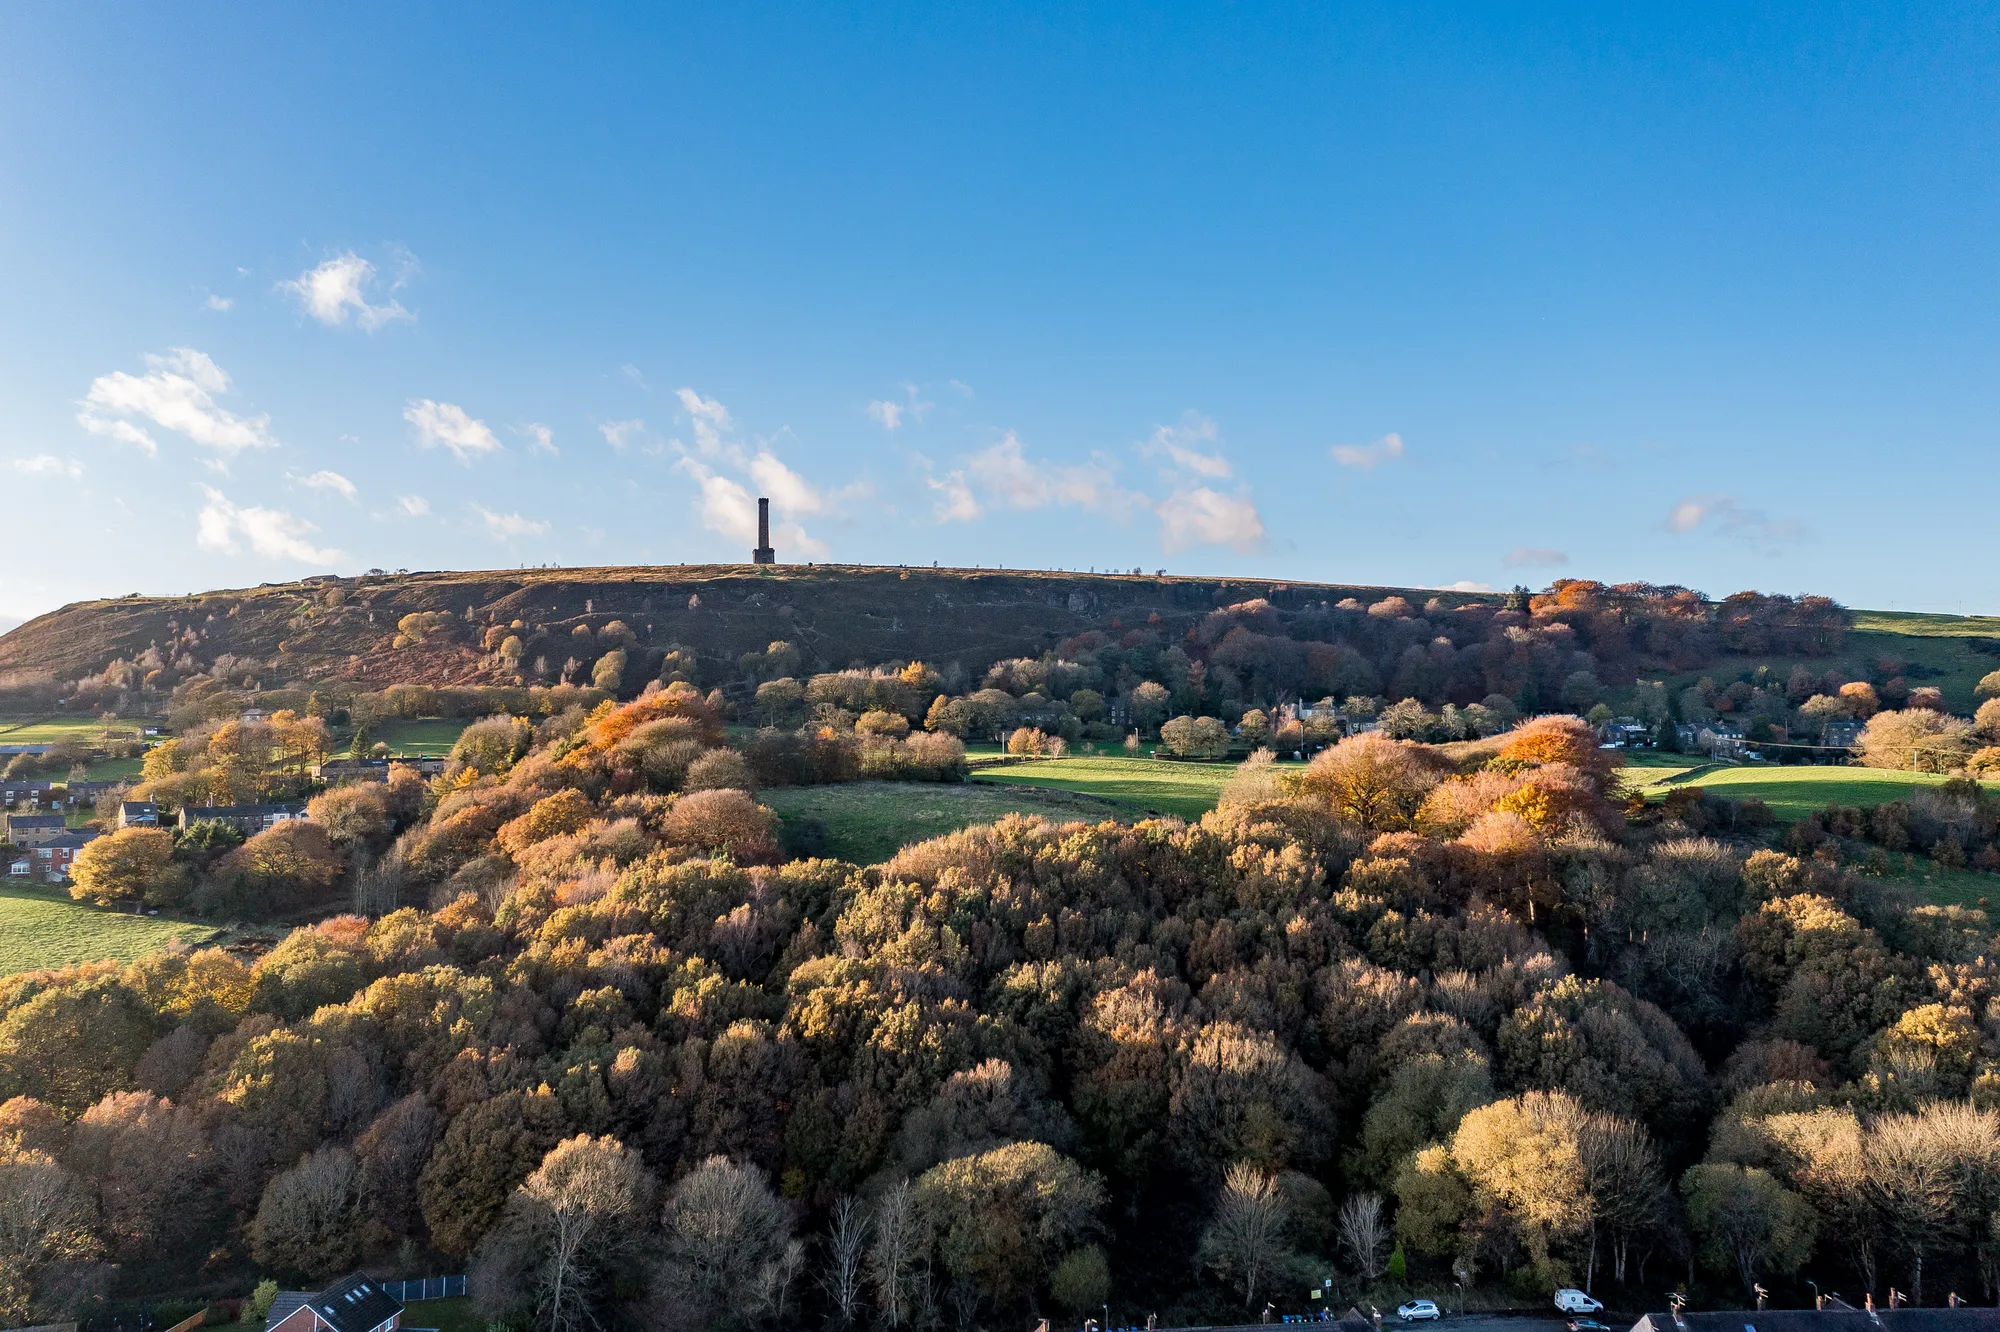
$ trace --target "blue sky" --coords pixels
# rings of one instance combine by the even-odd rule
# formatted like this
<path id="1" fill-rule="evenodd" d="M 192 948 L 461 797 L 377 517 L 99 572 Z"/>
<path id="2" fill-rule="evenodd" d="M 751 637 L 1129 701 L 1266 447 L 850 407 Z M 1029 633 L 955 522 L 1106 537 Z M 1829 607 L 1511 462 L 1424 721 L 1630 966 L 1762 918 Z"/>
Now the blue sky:
<path id="1" fill-rule="evenodd" d="M 25 616 L 83 596 L 235 586 L 329 570 L 742 560 L 751 495 L 777 499 L 781 559 L 1153 569 L 1390 584 L 1540 585 L 1560 575 L 1828 593 L 1857 606 L 2000 612 L 1993 516 L 2000 407 L 2000 13 L 1991 6 L 1402 8 L 1193 3 L 1169 6 L 651 6 L 557 14 L 509 6 L 10 7 L 0 25 L 0 480 L 11 499 L 0 613 Z"/>

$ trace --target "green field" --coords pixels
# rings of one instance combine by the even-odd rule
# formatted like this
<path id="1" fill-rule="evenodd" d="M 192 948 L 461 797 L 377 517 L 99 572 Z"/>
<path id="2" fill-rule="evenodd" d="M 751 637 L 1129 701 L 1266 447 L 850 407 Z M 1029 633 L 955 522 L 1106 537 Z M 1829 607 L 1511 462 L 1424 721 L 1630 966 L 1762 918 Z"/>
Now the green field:
<path id="1" fill-rule="evenodd" d="M 1780 820 L 1789 822 L 1830 805 L 1869 806 L 1903 798 L 1920 786 L 1943 784 L 1945 777 L 1894 770 L 1846 766 L 1708 766 L 1669 768 L 1636 767 L 1628 770 L 1627 784 L 1642 786 L 1648 795 L 1656 796 L 1678 787 L 1698 786 L 1730 799 L 1758 798 L 1766 802 Z M 1647 782 L 1634 781 L 1641 773 L 1649 777 L 1656 772 L 1662 775 Z M 1986 788 L 2000 792 L 2000 783 L 1988 783 Z"/>
<path id="2" fill-rule="evenodd" d="M 100 743 L 104 737 L 104 724 L 95 716 L 40 716 L 0 718 L 0 744 L 44 744 L 67 740 L 85 744 Z M 121 733 L 127 739 L 137 738 L 141 724 L 132 721 L 120 720 L 112 725 L 113 734 Z"/>
<path id="3" fill-rule="evenodd" d="M 1143 812 L 1175 815 L 1192 820 L 1214 808 L 1222 787 L 1236 771 L 1235 763 L 1192 763 L 1118 757 L 1082 757 L 1035 761 L 978 769 L 974 781 L 1038 787 L 1074 792 L 1110 800 Z"/>
<path id="4" fill-rule="evenodd" d="M 214 933 L 212 927 L 158 918 L 113 913 L 74 903 L 62 889 L 0 887 L 0 975 L 100 960 L 127 961 L 161 949 L 176 938 L 198 941 Z"/>
<path id="5" fill-rule="evenodd" d="M 986 785 L 864 782 L 825 786 L 774 788 L 759 793 L 758 798 L 785 819 L 816 818 L 827 827 L 828 839 L 823 854 L 865 865 L 885 861 L 904 845 L 949 833 L 971 825 L 992 822 L 1010 813 L 1039 814 L 1055 819 L 1096 821 L 1120 814 L 1115 806 L 1053 792 L 1007 791 Z"/>
<path id="6" fill-rule="evenodd" d="M 370 728 L 374 741 L 388 744 L 393 754 L 410 757 L 446 757 L 469 722 L 455 719 L 409 720 L 385 721 Z"/>

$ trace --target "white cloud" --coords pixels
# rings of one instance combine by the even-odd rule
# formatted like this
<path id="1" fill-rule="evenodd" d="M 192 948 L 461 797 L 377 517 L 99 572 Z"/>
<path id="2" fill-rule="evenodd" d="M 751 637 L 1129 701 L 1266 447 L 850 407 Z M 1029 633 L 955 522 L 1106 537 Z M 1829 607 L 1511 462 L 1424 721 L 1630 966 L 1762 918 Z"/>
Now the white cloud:
<path id="1" fill-rule="evenodd" d="M 146 354 L 147 374 L 136 376 L 119 370 L 93 379 L 76 419 L 87 430 L 158 453 L 157 440 L 129 418 L 138 417 L 220 452 L 226 458 L 246 448 L 275 447 L 278 442 L 270 433 L 268 415 L 241 418 L 216 405 L 214 396 L 231 391 L 229 377 L 206 355 L 191 348 L 175 348 L 164 354 Z"/>
<path id="2" fill-rule="evenodd" d="M 421 517 L 429 515 L 431 511 L 431 507 L 426 499 L 420 496 L 412 495 L 406 495 L 398 498 L 398 506 L 405 515 L 412 517 Z"/>
<path id="3" fill-rule="evenodd" d="M 1170 553 L 1192 545 L 1226 545 L 1245 552 L 1256 548 L 1264 540 L 1265 528 L 1253 501 L 1246 494 L 1226 495 L 1206 486 L 1178 490 L 1157 505 L 1163 547 Z"/>
<path id="4" fill-rule="evenodd" d="M 1488 593 L 1493 591 L 1492 587 L 1486 583 L 1469 580 L 1460 580 L 1453 583 L 1439 586 L 1435 590 L 1469 593 Z"/>
<path id="5" fill-rule="evenodd" d="M 969 384 L 957 379 L 949 379 L 948 386 L 968 399 L 974 396 L 974 390 Z"/>
<path id="6" fill-rule="evenodd" d="M 403 286 L 416 265 L 406 254 L 401 259 L 398 276 L 381 304 L 371 303 L 367 297 L 375 276 L 375 265 L 349 250 L 328 259 L 293 279 L 278 284 L 280 290 L 297 298 L 306 313 L 328 327 L 345 325 L 351 314 L 357 326 L 370 332 L 390 322 L 413 320 L 415 316 L 395 299 L 393 294 Z"/>
<path id="7" fill-rule="evenodd" d="M 1149 441 L 1140 446 L 1140 452 L 1148 456 L 1166 456 L 1173 468 L 1204 478 L 1223 479 L 1232 475 L 1231 463 L 1219 454 L 1201 451 L 1201 445 L 1215 443 L 1219 434 L 1215 422 L 1196 411 L 1188 410 L 1178 425 L 1156 427 Z"/>
<path id="8" fill-rule="evenodd" d="M 530 422 L 516 428 L 516 433 L 526 436 L 529 440 L 528 454 L 533 455 L 559 456 L 559 451 L 553 443 L 553 433 L 551 428 L 545 424 L 537 422 Z"/>
<path id="9" fill-rule="evenodd" d="M 46 453 L 29 458 L 13 459 L 10 464 L 13 470 L 23 475 L 31 476 L 74 479 L 81 477 L 85 469 L 81 462 L 73 459 L 65 460 Z"/>
<path id="10" fill-rule="evenodd" d="M 417 428 L 419 446 L 426 448 L 442 445 L 450 450 L 461 464 L 469 464 L 473 457 L 500 450 L 502 446 L 484 422 L 472 417 L 457 405 L 427 399 L 411 400 L 402 415 Z"/>
<path id="11" fill-rule="evenodd" d="M 1398 433 L 1390 433 L 1366 446 L 1335 445 L 1330 449 L 1331 455 L 1341 466 L 1367 469 L 1402 457 L 1406 448 Z"/>
<path id="12" fill-rule="evenodd" d="M 676 464 L 695 480 L 700 490 L 698 509 L 704 527 L 748 548 L 756 545 L 757 527 L 756 504 L 749 490 L 737 480 L 719 474 L 694 457 L 684 455 Z M 828 553 L 827 545 L 811 537 L 798 523 L 780 522 L 772 533 L 774 546 L 790 554 L 816 558 Z M 782 512 L 787 507 L 773 494 L 774 506 Z"/>
<path id="13" fill-rule="evenodd" d="M 1743 507 L 1735 497 L 1725 494 L 1708 494 L 1681 499 L 1671 508 L 1666 521 L 1667 529 L 1684 534 L 1705 528 L 1716 533 L 1766 545 L 1778 542 L 1796 540 L 1805 534 L 1801 525 L 1791 520 L 1773 519 L 1761 511 Z"/>
<path id="14" fill-rule="evenodd" d="M 651 393 L 650 386 L 639 368 L 630 363 L 623 363 L 619 368 L 621 374 L 627 379 L 643 391 Z"/>
<path id="15" fill-rule="evenodd" d="M 761 449 L 749 463 L 749 474 L 761 492 L 772 500 L 774 507 L 782 513 L 826 513 L 832 507 L 828 496 L 807 482 L 778 459 L 767 449 Z"/>
<path id="16" fill-rule="evenodd" d="M 598 428 L 606 441 L 615 452 L 624 453 L 634 440 L 644 438 L 645 424 L 641 418 L 601 423 Z"/>
<path id="17" fill-rule="evenodd" d="M 1132 506 L 1145 507 L 1144 498 L 1117 488 L 1111 462 L 1100 455 L 1087 464 L 1067 465 L 1029 459 L 1018 436 L 1010 429 L 1000 440 L 968 459 L 966 471 L 988 497 L 1010 508 L 1029 510 L 1055 505 L 1071 505 L 1091 510 L 1128 511 Z"/>
<path id="18" fill-rule="evenodd" d="M 1528 567 L 1558 567 L 1567 565 L 1569 561 L 1567 554 L 1557 549 L 1518 547 L 1508 552 L 1502 563 L 1509 568 Z"/>
<path id="19" fill-rule="evenodd" d="M 954 470 L 942 478 L 927 478 L 927 484 L 941 496 L 934 505 L 934 516 L 939 524 L 957 521 L 970 521 L 980 516 L 983 511 L 968 485 L 963 471 Z"/>
<path id="20" fill-rule="evenodd" d="M 722 434 L 733 428 L 733 422 L 726 408 L 717 400 L 704 398 L 692 388 L 683 387 L 675 394 L 692 420 L 698 446 L 705 456 L 712 456 L 722 450 Z"/>
<path id="21" fill-rule="evenodd" d="M 356 500 L 357 493 L 356 488 L 352 482 L 340 474 L 329 470 L 320 470 L 306 476 L 294 478 L 299 485 L 309 489 L 320 489 L 334 491 L 350 501 Z"/>
<path id="22" fill-rule="evenodd" d="M 206 501 L 197 518 L 197 546 L 230 554 L 238 553 L 237 538 L 245 539 L 254 553 L 270 558 L 286 559 L 317 566 L 329 566 L 344 558 L 340 550 L 315 548 L 304 538 L 317 529 L 311 524 L 284 511 L 258 507 L 238 508 L 220 492 L 206 485 L 201 488 Z"/>
<path id="23" fill-rule="evenodd" d="M 891 400 L 873 400 L 868 405 L 867 411 L 870 418 L 883 426 L 885 430 L 893 431 L 899 428 L 905 410 L 902 404 Z"/>
<path id="24" fill-rule="evenodd" d="M 214 294 L 206 296 L 205 308 L 211 311 L 224 312 L 233 308 L 234 299 Z"/>
<path id="25" fill-rule="evenodd" d="M 488 535 L 497 540 L 508 541 L 527 536 L 538 536 L 546 534 L 550 529 L 548 522 L 526 518 L 517 512 L 504 514 L 493 512 L 474 502 L 471 506 L 482 518 Z"/>

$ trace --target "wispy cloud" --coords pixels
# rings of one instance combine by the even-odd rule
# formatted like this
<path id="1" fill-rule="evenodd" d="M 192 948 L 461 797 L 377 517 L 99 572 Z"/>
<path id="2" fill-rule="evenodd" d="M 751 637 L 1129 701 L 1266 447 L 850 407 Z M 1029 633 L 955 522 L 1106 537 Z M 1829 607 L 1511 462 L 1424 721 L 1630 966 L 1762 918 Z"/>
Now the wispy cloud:
<path id="1" fill-rule="evenodd" d="M 370 302 L 369 291 L 376 285 L 374 264 L 349 250 L 334 256 L 303 272 L 299 277 L 279 283 L 279 290 L 296 298 L 307 315 L 329 327 L 344 326 L 351 317 L 357 327 L 370 332 L 393 322 L 414 320 L 415 316 L 394 297 L 416 270 L 415 258 L 406 252 L 398 253 L 398 273 L 381 302 Z"/>
<path id="2" fill-rule="evenodd" d="M 1681 534 L 1704 530 L 1762 545 L 1767 545 L 1796 540 L 1804 535 L 1803 526 L 1791 520 L 1773 519 L 1760 510 L 1744 507 L 1735 497 L 1725 494 L 1706 494 L 1681 499 L 1673 505 L 1666 519 L 1667 529 Z"/>
<path id="3" fill-rule="evenodd" d="M 1157 425 L 1150 439 L 1138 447 L 1144 456 L 1165 456 L 1174 468 L 1205 478 L 1220 479 L 1231 476 L 1233 469 L 1229 461 L 1218 453 L 1206 452 L 1203 446 L 1214 444 L 1220 436 L 1215 422 L 1196 411 L 1188 410 L 1178 425 Z"/>
<path id="4" fill-rule="evenodd" d="M 1254 503 L 1245 495 L 1227 495 L 1208 487 L 1190 487 L 1175 492 L 1157 505 L 1163 548 L 1170 553 L 1195 545 L 1225 545 L 1246 553 L 1261 545 L 1266 531 Z"/>
<path id="5" fill-rule="evenodd" d="M 82 476 L 85 469 L 80 461 L 72 459 L 62 459 L 48 453 L 31 457 L 14 459 L 9 464 L 15 472 L 28 476 L 75 479 Z"/>
<path id="6" fill-rule="evenodd" d="M 553 443 L 553 431 L 548 425 L 537 422 L 529 422 L 517 428 L 517 432 L 529 439 L 528 454 L 533 455 L 558 456 L 559 451 Z"/>
<path id="7" fill-rule="evenodd" d="M 974 391 L 971 385 L 956 378 L 947 380 L 948 386 L 965 398 L 970 398 L 974 396 Z"/>
<path id="8" fill-rule="evenodd" d="M 206 298 L 204 304 L 205 308 L 214 312 L 226 312 L 233 308 L 234 299 L 210 293 Z"/>
<path id="9" fill-rule="evenodd" d="M 1398 433 L 1390 433 L 1366 446 L 1336 445 L 1330 449 L 1331 456 L 1340 466 L 1367 469 L 1402 457 L 1406 448 Z"/>
<path id="10" fill-rule="evenodd" d="M 405 515 L 411 517 L 422 517 L 431 514 L 431 507 L 429 503 L 424 497 L 413 495 L 405 495 L 398 498 L 398 506 Z"/>
<path id="11" fill-rule="evenodd" d="M 739 542 L 755 545 L 756 507 L 746 479 L 770 500 L 780 520 L 773 530 L 773 543 L 788 553 L 816 558 L 829 552 L 824 542 L 813 537 L 795 520 L 802 515 L 838 514 L 843 504 L 870 492 L 865 484 L 857 483 L 832 491 L 815 486 L 781 460 L 769 443 L 759 443 L 753 451 L 735 436 L 735 423 L 724 404 L 684 387 L 676 395 L 692 423 L 696 441 L 692 451 L 677 440 L 670 446 L 680 455 L 675 465 L 695 481 L 701 494 L 696 506 L 704 527 Z"/>
<path id="12" fill-rule="evenodd" d="M 550 529 L 548 522 L 526 518 L 517 512 L 501 514 L 487 509 L 474 502 L 471 507 L 481 517 L 488 535 L 496 540 L 509 541 L 524 537 L 545 535 Z"/>
<path id="13" fill-rule="evenodd" d="M 270 433 L 268 416 L 239 417 L 215 404 L 215 395 L 229 393 L 231 380 L 206 354 L 190 348 L 174 348 L 164 354 L 146 354 L 147 374 L 137 376 L 118 370 L 94 379 L 76 417 L 86 430 L 141 447 L 147 454 L 158 454 L 158 441 L 132 418 L 178 433 L 229 458 L 244 449 L 274 447 L 279 443 Z"/>
<path id="14" fill-rule="evenodd" d="M 1503 557 L 1503 564 L 1509 568 L 1558 567 L 1567 565 L 1569 561 L 1567 554 L 1559 550 L 1544 548 L 1516 547 Z"/>
<path id="15" fill-rule="evenodd" d="M 316 548 L 305 538 L 317 528 L 285 511 L 253 506 L 239 508 L 213 487 L 200 486 L 206 501 L 197 518 L 197 545 L 201 548 L 231 554 L 240 553 L 239 538 L 246 542 L 254 553 L 270 558 L 285 559 L 316 566 L 330 566 L 343 558 L 342 552 L 329 548 Z"/>
<path id="16" fill-rule="evenodd" d="M 472 417 L 459 405 L 426 399 L 410 401 L 403 414 L 404 419 L 417 428 L 419 446 L 427 449 L 441 445 L 450 450 L 461 464 L 469 464 L 473 458 L 500 450 L 502 446 L 489 427 L 481 420 Z"/>
<path id="17" fill-rule="evenodd" d="M 293 478 L 296 484 L 308 489 L 334 491 L 351 502 L 357 498 L 357 489 L 351 481 L 337 472 L 322 469 L 305 476 Z"/>
<path id="18" fill-rule="evenodd" d="M 1008 430 L 1001 439 L 969 458 L 965 472 L 991 502 L 1023 511 L 1058 505 L 1123 512 L 1143 505 L 1143 497 L 1117 487 L 1114 461 L 1101 453 L 1085 464 L 1059 464 L 1029 457 L 1016 432 Z"/>
<path id="19" fill-rule="evenodd" d="M 971 521 L 981 515 L 982 509 L 966 481 L 965 472 L 954 469 L 943 477 L 927 477 L 927 485 L 939 495 L 933 507 L 933 512 L 938 524 Z"/>
<path id="20" fill-rule="evenodd" d="M 906 397 L 904 401 L 889 399 L 870 401 L 867 411 L 870 418 L 893 433 L 906 420 L 919 423 L 934 404 L 921 399 L 918 385 L 906 382 L 903 386 Z"/>
<path id="21" fill-rule="evenodd" d="M 622 363 L 619 368 L 620 374 L 643 391 L 648 393 L 652 391 L 644 375 L 636 365 L 629 363 Z"/>
<path id="22" fill-rule="evenodd" d="M 1493 591 L 1492 587 L 1486 583 L 1469 580 L 1460 580 L 1455 582 L 1439 586 L 1434 590 L 1470 593 L 1488 593 Z"/>
<path id="23" fill-rule="evenodd" d="M 644 438 L 646 428 L 643 419 L 629 419 L 599 424 L 598 430 L 615 453 L 625 453 L 634 441 Z"/>

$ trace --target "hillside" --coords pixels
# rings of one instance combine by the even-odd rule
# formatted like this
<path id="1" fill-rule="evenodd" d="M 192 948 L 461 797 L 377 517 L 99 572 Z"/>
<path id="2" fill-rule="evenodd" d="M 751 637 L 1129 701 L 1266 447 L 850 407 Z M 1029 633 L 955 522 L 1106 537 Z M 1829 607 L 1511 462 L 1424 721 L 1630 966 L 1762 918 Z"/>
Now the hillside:
<path id="1" fill-rule="evenodd" d="M 371 686 L 402 682 L 461 684 L 500 682 L 477 634 L 489 625 L 521 621 L 541 635 L 559 665 L 565 633 L 622 619 L 655 654 L 678 644 L 707 661 L 729 663 L 780 638 L 795 643 L 813 670 L 911 657 L 981 669 L 996 658 L 1037 654 L 1072 634 L 1116 622 L 1135 628 L 1155 616 L 1176 632 L 1216 607 L 1263 596 L 1282 608 L 1355 596 L 1370 601 L 1401 591 L 1420 600 L 1439 595 L 1449 606 L 1496 599 L 1479 595 L 1242 579 L 877 567 L 715 565 L 372 575 L 166 597 L 133 596 L 71 604 L 0 636 L 0 674 L 72 680 L 177 642 L 203 663 L 225 653 L 262 664 L 265 685 L 340 680 Z M 457 617 L 457 625 L 417 645 L 395 648 L 399 620 L 414 613 L 443 611 Z"/>

